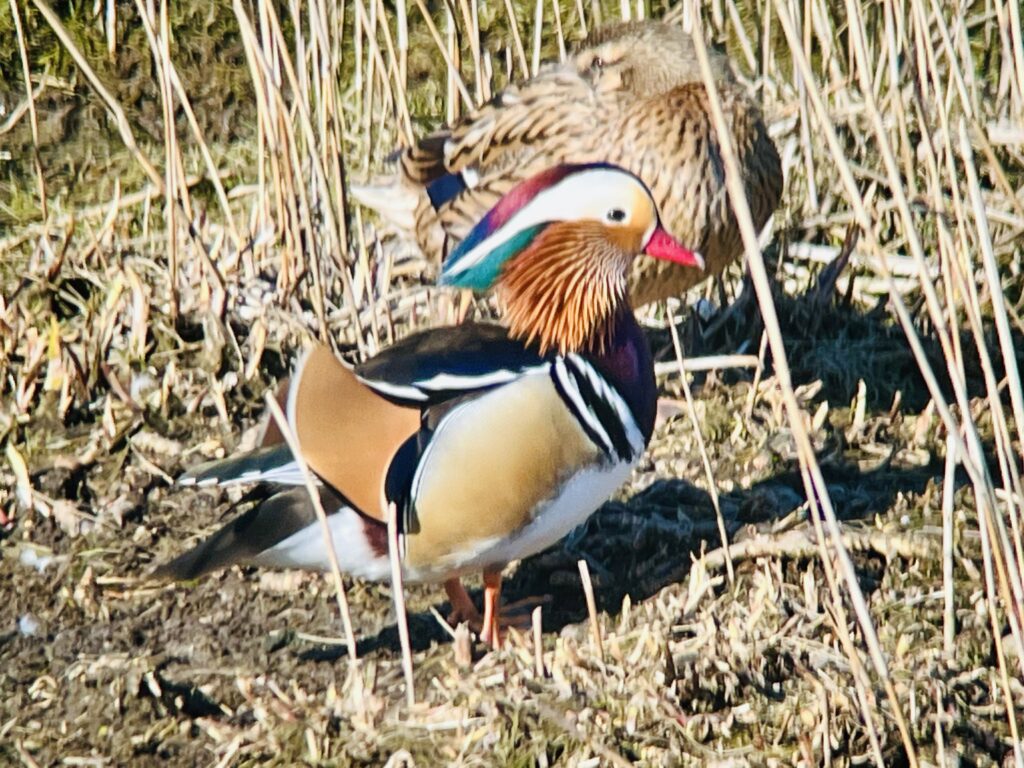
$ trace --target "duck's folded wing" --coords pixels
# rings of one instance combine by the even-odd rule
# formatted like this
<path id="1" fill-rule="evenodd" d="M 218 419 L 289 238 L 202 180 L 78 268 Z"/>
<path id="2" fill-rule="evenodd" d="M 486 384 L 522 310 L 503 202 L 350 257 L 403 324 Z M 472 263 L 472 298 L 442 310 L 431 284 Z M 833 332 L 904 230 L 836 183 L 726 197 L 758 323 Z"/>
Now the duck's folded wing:
<path id="1" fill-rule="evenodd" d="M 307 465 L 363 513 L 378 519 L 386 519 L 383 504 L 385 479 L 393 457 L 403 443 L 419 430 L 420 409 L 396 404 L 364 384 L 353 370 L 336 358 L 329 348 L 318 345 L 311 348 L 300 361 L 289 387 L 287 403 L 287 418 Z"/>
<path id="2" fill-rule="evenodd" d="M 525 83 L 506 87 L 488 102 L 445 131 L 432 134 L 407 151 L 402 158 L 403 173 L 412 181 L 425 185 L 441 176 L 443 171 L 454 173 L 475 167 L 491 170 L 501 167 L 510 168 L 512 160 L 523 146 L 588 129 L 587 122 L 576 122 L 581 116 L 590 117 L 597 101 L 591 83 L 568 66 L 552 66 Z"/>
<path id="3" fill-rule="evenodd" d="M 565 161 L 585 161 L 596 157 L 590 149 L 600 114 L 598 101 L 590 82 L 566 65 L 552 67 L 525 83 L 508 87 L 456 125 L 409 150 L 402 156 L 402 174 L 412 183 L 424 187 L 427 194 L 415 211 L 417 230 L 431 233 L 438 223 L 442 231 L 457 241 L 515 184 L 553 164 Z M 431 242 L 426 248 L 443 247 L 438 243 Z"/>
<path id="4" fill-rule="evenodd" d="M 260 502 L 193 548 L 156 568 L 153 577 L 180 580 L 193 579 L 215 570 L 236 564 L 251 563 L 263 553 L 317 522 L 315 511 L 305 488 L 285 488 Z M 327 487 L 321 487 L 319 491 L 323 508 L 330 514 L 346 510 L 343 500 Z"/>
<path id="5" fill-rule="evenodd" d="M 189 486 L 226 486 L 261 482 L 283 485 L 300 485 L 304 483 L 301 471 L 286 443 L 281 442 L 274 444 L 266 445 L 256 450 L 242 455 L 206 462 L 191 468 L 177 479 L 178 484 Z"/>
<path id="6" fill-rule="evenodd" d="M 407 443 L 417 444 L 423 412 L 472 395 L 516 380 L 527 372 L 550 364 L 519 341 L 511 340 L 501 326 L 470 323 L 413 334 L 353 370 L 340 361 L 325 346 L 314 346 L 300 359 L 293 374 L 278 396 L 307 466 L 360 512 L 378 520 L 385 520 L 384 487 L 398 476 L 402 486 L 418 460 L 418 453 L 405 451 L 399 467 L 392 467 L 400 448 Z M 185 484 L 214 485 L 260 482 L 294 485 L 304 482 L 298 465 L 272 421 L 263 440 L 263 447 L 249 454 L 203 464 L 187 472 L 179 481 Z"/>
<path id="7" fill-rule="evenodd" d="M 425 408 L 509 383 L 530 371 L 550 364 L 547 360 L 519 341 L 509 338 L 505 329 L 497 325 L 466 323 L 458 326 L 439 328 L 412 334 L 371 359 L 357 366 L 355 371 L 360 381 L 379 395 L 396 404 Z"/>

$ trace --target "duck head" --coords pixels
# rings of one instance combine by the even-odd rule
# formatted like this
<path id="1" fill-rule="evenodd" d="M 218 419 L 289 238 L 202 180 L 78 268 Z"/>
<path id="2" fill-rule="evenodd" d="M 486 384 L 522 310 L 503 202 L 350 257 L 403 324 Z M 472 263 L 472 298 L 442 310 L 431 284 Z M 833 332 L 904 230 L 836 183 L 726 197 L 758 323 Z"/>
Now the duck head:
<path id="1" fill-rule="evenodd" d="M 609 163 L 555 166 L 517 185 L 499 200 L 449 256 L 442 268 L 440 284 L 480 291 L 495 289 L 504 308 L 511 335 L 539 345 L 542 354 L 553 348 L 562 353 L 603 349 L 609 340 L 618 313 L 630 311 L 627 299 L 627 278 L 633 259 L 642 254 L 703 270 L 702 257 L 684 247 L 662 228 L 651 193 L 637 176 Z"/>
<path id="2" fill-rule="evenodd" d="M 571 59 L 570 64 L 581 75 L 590 81 L 597 92 L 604 94 L 622 94 L 642 98 L 652 97 L 687 83 L 703 83 L 691 35 L 680 27 L 659 21 L 646 20 L 611 23 L 594 29 Z M 736 80 L 725 55 L 709 48 L 709 61 L 714 79 L 720 85 L 732 84 Z"/>

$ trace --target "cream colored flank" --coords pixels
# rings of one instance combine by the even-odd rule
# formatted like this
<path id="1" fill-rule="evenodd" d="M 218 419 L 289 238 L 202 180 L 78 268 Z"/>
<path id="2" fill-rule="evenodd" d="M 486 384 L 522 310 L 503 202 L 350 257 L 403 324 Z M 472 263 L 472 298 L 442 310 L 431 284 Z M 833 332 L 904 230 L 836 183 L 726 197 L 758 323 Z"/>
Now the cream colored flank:
<path id="1" fill-rule="evenodd" d="M 602 456 L 562 402 L 547 372 L 528 376 L 455 409 L 442 421 L 423 458 L 414 482 L 418 528 L 407 537 L 406 567 L 412 572 L 449 573 L 477 565 L 479 556 L 501 539 L 525 528 L 538 516 L 546 514 L 544 502 L 558 498 L 566 482 L 582 470 L 596 467 Z M 610 494 L 609 490 L 599 500 L 573 512 L 576 522 L 585 518 Z M 571 523 L 565 530 L 543 537 L 551 544 L 576 523 Z"/>

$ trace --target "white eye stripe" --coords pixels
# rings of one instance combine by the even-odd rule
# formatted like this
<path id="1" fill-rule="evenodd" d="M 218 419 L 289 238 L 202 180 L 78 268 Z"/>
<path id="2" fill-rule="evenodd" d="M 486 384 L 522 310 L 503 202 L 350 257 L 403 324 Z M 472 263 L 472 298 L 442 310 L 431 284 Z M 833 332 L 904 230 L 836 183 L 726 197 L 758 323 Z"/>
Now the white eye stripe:
<path id="1" fill-rule="evenodd" d="M 523 232 L 537 225 L 552 221 L 586 220 L 607 220 L 607 213 L 613 209 L 620 209 L 627 215 L 634 207 L 639 196 L 649 198 L 649 193 L 635 177 L 621 169 L 598 167 L 571 174 L 561 181 L 540 192 L 501 227 L 452 263 L 447 275 L 454 277 L 474 268 L 492 252 Z M 654 222 L 647 237 L 653 232 Z"/>

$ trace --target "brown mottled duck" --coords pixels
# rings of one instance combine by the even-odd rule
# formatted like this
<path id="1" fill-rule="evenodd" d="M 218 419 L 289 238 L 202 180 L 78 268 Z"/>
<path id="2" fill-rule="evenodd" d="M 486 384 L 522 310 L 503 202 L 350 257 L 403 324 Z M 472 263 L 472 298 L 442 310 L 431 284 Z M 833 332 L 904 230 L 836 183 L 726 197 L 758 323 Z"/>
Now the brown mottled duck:
<path id="1" fill-rule="evenodd" d="M 611 162 L 637 174 L 651 190 L 668 232 L 703 255 L 708 269 L 703 273 L 666 262 L 638 259 L 631 274 L 630 293 L 634 307 L 680 294 L 710 275 L 717 275 L 743 251 L 740 236 L 726 190 L 724 166 L 691 36 L 681 29 L 661 21 L 616 23 L 596 29 L 564 63 L 549 65 L 531 79 L 508 87 L 453 126 L 427 136 L 401 153 L 397 180 L 354 189 L 356 197 L 412 236 L 426 255 L 440 263 L 500 197 L 520 181 L 555 163 Z M 755 226 L 763 226 L 779 203 L 783 180 L 780 159 L 758 107 L 737 80 L 725 55 L 709 49 L 711 65 L 738 154 Z"/>

